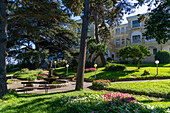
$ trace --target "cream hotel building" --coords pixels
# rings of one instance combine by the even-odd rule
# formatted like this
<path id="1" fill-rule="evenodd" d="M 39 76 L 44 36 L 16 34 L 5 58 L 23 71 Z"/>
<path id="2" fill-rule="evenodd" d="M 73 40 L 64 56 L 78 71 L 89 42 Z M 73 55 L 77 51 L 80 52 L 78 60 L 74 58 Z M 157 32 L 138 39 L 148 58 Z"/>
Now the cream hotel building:
<path id="1" fill-rule="evenodd" d="M 165 44 L 158 44 L 155 39 L 150 40 L 146 40 L 145 38 L 146 37 L 142 35 L 145 31 L 144 27 L 144 23 L 143 21 L 139 23 L 138 21 L 138 17 L 137 15 L 135 16 L 130 16 L 126 18 L 128 22 L 128 23 L 117 26 L 111 29 L 110 28 L 111 35 L 110 40 L 107 46 L 108 46 L 108 51 L 107 49 L 108 55 L 104 57 L 106 58 L 110 57 L 111 58 L 116 62 L 119 62 L 120 60 L 119 53 L 119 49 L 126 46 L 140 45 L 144 45 L 145 46 L 151 51 L 152 55 L 149 57 L 144 57 L 146 58 L 141 61 L 145 62 L 150 63 L 155 61 L 154 57 L 156 53 L 157 52 L 161 50 L 166 50 L 170 52 L 170 40 Z M 88 26 L 88 36 L 93 37 L 95 37 L 95 31 L 94 24 L 93 23 Z M 101 63 L 100 60 L 100 58 L 99 58 L 95 61 L 99 64 Z M 76 22 L 80 23 L 83 21 L 79 20 Z M 78 29 L 78 34 L 80 34 L 80 29 Z"/>

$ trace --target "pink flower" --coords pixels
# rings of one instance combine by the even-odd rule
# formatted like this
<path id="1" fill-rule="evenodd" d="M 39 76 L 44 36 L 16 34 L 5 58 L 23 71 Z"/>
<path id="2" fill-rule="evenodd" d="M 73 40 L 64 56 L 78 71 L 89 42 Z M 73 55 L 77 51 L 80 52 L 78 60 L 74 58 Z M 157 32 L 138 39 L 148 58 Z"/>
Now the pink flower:
<path id="1" fill-rule="evenodd" d="M 94 111 L 91 112 L 94 113 Z"/>

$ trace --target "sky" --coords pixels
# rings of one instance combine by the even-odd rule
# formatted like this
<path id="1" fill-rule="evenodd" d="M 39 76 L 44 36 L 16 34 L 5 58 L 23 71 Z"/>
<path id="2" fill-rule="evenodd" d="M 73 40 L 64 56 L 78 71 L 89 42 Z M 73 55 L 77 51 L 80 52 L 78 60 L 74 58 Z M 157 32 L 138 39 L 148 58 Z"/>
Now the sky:
<path id="1" fill-rule="evenodd" d="M 127 23 L 126 17 L 133 16 L 139 14 L 143 14 L 149 12 L 147 10 L 147 8 L 148 10 L 147 5 L 143 5 L 143 6 L 136 9 L 134 13 L 130 14 L 131 15 L 125 14 L 124 16 L 121 24 L 123 24 Z M 77 17 L 70 17 L 75 20 L 81 19 L 80 16 L 75 16 Z M 150 8 L 153 9 L 153 8 L 154 7 Z"/>

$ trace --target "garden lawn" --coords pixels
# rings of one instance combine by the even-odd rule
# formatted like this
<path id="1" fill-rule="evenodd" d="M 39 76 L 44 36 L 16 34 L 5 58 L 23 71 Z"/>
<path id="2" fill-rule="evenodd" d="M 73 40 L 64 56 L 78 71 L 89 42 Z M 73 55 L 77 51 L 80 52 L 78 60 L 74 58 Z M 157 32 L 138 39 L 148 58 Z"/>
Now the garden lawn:
<path id="1" fill-rule="evenodd" d="M 94 91 L 88 90 L 90 91 L 75 91 L 63 93 L 49 94 L 23 94 L 7 95 L 5 96 L 5 100 L 0 100 L 0 112 L 7 113 L 70 113 L 70 112 L 66 106 L 63 105 L 66 103 L 61 104 L 61 101 L 64 94 L 65 97 L 76 96 L 83 96 L 93 94 L 100 94 L 108 93 L 105 91 Z M 157 100 L 150 98 L 138 96 L 135 96 L 139 102 L 143 103 L 147 105 L 151 105 L 156 107 L 166 108 L 170 107 L 170 103 L 169 100 L 159 99 Z M 79 106 L 82 106 L 80 103 Z M 162 104 L 163 102 L 163 106 Z"/>
<path id="2" fill-rule="evenodd" d="M 128 68 L 124 71 L 113 72 L 109 71 L 105 71 L 105 67 L 100 67 L 102 68 L 97 68 L 98 70 L 96 72 L 96 79 L 116 79 L 133 78 L 150 77 L 164 77 L 162 76 L 170 77 L 170 67 L 159 67 L 159 71 L 157 76 L 156 74 L 157 72 L 157 68 L 155 67 L 141 67 L 138 71 L 137 67 L 126 67 Z M 75 70 L 70 68 L 69 69 L 68 76 L 66 74 L 66 68 L 64 67 L 59 67 L 61 68 L 56 68 L 54 71 L 54 73 L 61 75 L 64 77 L 72 77 L 74 76 Z M 94 77 L 95 73 L 94 71 L 92 72 L 88 72 L 84 73 L 84 77 L 90 79 L 95 79 Z M 150 75 L 144 75 L 144 76 L 142 75 L 145 69 L 146 70 L 150 72 L 152 74 Z"/>
<path id="3" fill-rule="evenodd" d="M 14 78 L 15 77 L 19 79 L 25 79 L 29 78 L 29 76 L 37 74 L 43 71 L 41 70 L 43 69 L 35 69 L 37 70 L 32 70 L 20 73 L 16 74 L 14 74 Z M 19 72 L 18 70 L 17 72 Z"/>
<path id="4" fill-rule="evenodd" d="M 107 88 L 111 88 L 118 89 L 128 90 L 140 92 L 153 93 L 158 93 L 168 95 L 170 95 L 170 80 L 168 81 L 155 81 L 139 82 L 133 82 L 117 83 L 111 83 L 111 85 L 109 86 L 107 86 Z"/>

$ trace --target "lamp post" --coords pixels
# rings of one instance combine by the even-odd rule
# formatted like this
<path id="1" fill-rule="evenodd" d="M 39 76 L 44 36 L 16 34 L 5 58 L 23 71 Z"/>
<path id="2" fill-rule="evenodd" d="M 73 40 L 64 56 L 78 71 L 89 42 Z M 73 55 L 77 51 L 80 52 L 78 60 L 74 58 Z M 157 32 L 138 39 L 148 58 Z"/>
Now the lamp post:
<path id="1" fill-rule="evenodd" d="M 68 77 L 68 70 L 69 64 L 66 64 L 67 71 L 66 74 Z"/>
<path id="2" fill-rule="evenodd" d="M 155 62 L 157 66 L 157 76 L 158 74 L 158 68 L 159 60 L 156 60 Z"/>
<path id="3" fill-rule="evenodd" d="M 96 77 L 96 70 L 97 64 L 94 64 L 95 70 L 95 79 Z"/>
<path id="4" fill-rule="evenodd" d="M 56 63 L 58 62 L 54 61 L 55 67 L 56 69 Z"/>

